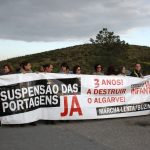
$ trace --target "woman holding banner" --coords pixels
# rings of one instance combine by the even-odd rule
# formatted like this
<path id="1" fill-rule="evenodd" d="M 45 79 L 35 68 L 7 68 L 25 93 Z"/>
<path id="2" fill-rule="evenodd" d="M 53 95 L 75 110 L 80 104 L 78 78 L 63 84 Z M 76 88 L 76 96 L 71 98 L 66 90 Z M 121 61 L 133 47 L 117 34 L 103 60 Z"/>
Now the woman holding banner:
<path id="1" fill-rule="evenodd" d="M 6 75 L 15 73 L 13 71 L 13 67 L 9 64 L 5 64 L 2 69 L 1 75 Z"/>
<path id="2" fill-rule="evenodd" d="M 96 64 L 94 67 L 95 71 L 93 74 L 94 75 L 104 75 L 102 66 L 100 64 Z"/>
<path id="3" fill-rule="evenodd" d="M 73 67 L 73 74 L 81 74 L 81 69 L 80 65 L 77 65 Z"/>

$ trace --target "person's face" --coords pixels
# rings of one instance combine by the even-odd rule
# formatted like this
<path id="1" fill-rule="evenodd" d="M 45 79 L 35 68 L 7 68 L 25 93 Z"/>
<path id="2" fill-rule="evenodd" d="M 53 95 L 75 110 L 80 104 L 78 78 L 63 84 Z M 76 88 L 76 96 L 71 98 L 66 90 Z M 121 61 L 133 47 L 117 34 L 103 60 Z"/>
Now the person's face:
<path id="1" fill-rule="evenodd" d="M 136 64 L 135 69 L 138 71 L 142 70 L 141 69 L 141 65 L 140 64 Z"/>
<path id="2" fill-rule="evenodd" d="M 122 69 L 122 73 L 125 74 L 126 72 L 126 68 L 124 66 Z"/>
<path id="3" fill-rule="evenodd" d="M 76 74 L 81 74 L 81 68 L 79 66 L 76 71 Z"/>
<path id="4" fill-rule="evenodd" d="M 62 72 L 66 73 L 67 71 L 67 67 L 63 66 L 62 65 L 61 71 L 62 69 Z"/>
<path id="5" fill-rule="evenodd" d="M 50 65 L 50 66 L 46 68 L 46 72 L 50 72 L 49 73 L 53 72 L 53 65 Z"/>
<path id="6" fill-rule="evenodd" d="M 44 72 L 44 69 L 42 65 L 40 68 L 40 72 Z"/>
<path id="7" fill-rule="evenodd" d="M 10 68 L 9 70 L 8 66 L 4 66 L 4 70 L 3 68 L 4 72 L 5 73 L 9 73 L 10 72 Z"/>
<path id="8" fill-rule="evenodd" d="M 26 71 L 30 71 L 32 66 L 31 65 L 29 62 L 25 67 L 24 67 Z"/>
<path id="9" fill-rule="evenodd" d="M 53 65 L 50 65 L 50 72 L 53 72 Z"/>
<path id="10" fill-rule="evenodd" d="M 102 70 L 102 69 L 101 65 L 98 65 L 96 69 L 98 71 L 96 72 L 101 72 Z"/>

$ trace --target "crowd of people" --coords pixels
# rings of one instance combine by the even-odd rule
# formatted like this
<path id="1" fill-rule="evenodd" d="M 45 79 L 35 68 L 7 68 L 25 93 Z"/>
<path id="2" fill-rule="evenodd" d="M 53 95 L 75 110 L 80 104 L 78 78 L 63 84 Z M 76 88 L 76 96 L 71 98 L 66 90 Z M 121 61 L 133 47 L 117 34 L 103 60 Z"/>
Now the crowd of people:
<path id="1" fill-rule="evenodd" d="M 97 64 L 94 66 L 93 67 L 93 75 L 116 75 L 129 76 L 138 77 L 142 78 L 143 77 L 141 64 L 137 63 L 136 63 L 133 70 L 131 71 L 127 70 L 125 66 L 121 66 L 118 70 L 117 72 L 116 69 L 113 65 L 110 65 L 104 72 L 104 69 L 102 65 L 101 64 Z M 1 70 L 0 75 L 6 75 L 16 73 L 33 73 L 32 66 L 30 62 L 22 62 L 19 68 L 14 70 L 11 64 L 7 64 L 3 65 L 2 69 Z M 58 73 L 67 74 L 82 74 L 82 69 L 80 65 L 75 65 L 72 69 L 72 71 L 69 67 L 67 63 L 62 63 L 60 67 L 60 69 Z M 45 65 L 41 65 L 39 70 L 35 71 L 37 72 L 54 73 L 54 66 L 51 64 L 43 64 Z"/>
<path id="2" fill-rule="evenodd" d="M 136 63 L 134 67 L 133 71 L 131 71 L 127 70 L 125 66 L 120 67 L 118 72 L 116 72 L 116 70 L 114 66 L 112 65 L 109 66 L 105 72 L 104 69 L 102 65 L 101 64 L 97 64 L 93 67 L 93 71 L 94 70 L 92 74 L 95 75 L 115 75 L 126 76 L 130 76 L 142 78 L 143 77 L 142 72 L 141 64 L 137 63 Z M 4 64 L 1 70 L 0 75 L 7 75 L 17 73 L 33 73 L 34 71 L 32 69 L 32 64 L 29 62 L 22 62 L 19 68 L 15 70 L 13 68 L 10 64 Z M 82 74 L 82 69 L 80 65 L 75 65 L 71 71 L 67 63 L 62 63 L 61 65 L 58 73 L 65 74 Z M 51 64 L 43 64 L 45 65 L 41 65 L 39 70 L 35 72 L 53 73 L 54 73 L 54 66 Z M 44 122 L 47 124 L 55 124 L 55 121 L 51 120 L 51 121 L 48 120 Z M 36 122 L 32 122 L 31 125 L 36 125 Z M 24 126 L 24 124 L 23 124 L 19 126 Z"/>

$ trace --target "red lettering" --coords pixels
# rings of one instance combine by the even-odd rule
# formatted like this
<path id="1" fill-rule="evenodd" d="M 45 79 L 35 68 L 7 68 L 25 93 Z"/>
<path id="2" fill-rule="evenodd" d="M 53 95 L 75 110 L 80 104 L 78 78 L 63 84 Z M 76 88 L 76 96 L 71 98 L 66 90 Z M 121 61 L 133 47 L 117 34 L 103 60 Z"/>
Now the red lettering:
<path id="1" fill-rule="evenodd" d="M 95 84 L 94 82 L 95 88 L 98 88 L 100 86 L 99 79 L 94 79 Z"/>
<path id="2" fill-rule="evenodd" d="M 72 116 L 74 112 L 78 112 L 79 116 L 82 116 L 83 115 L 79 104 L 78 100 L 76 96 L 73 96 L 71 108 L 70 112 L 70 116 Z"/>
<path id="3" fill-rule="evenodd" d="M 77 96 L 73 96 L 72 100 L 71 107 L 70 111 L 69 116 L 73 116 L 73 113 L 77 112 L 79 115 L 80 116 L 82 116 L 83 115 L 80 105 L 78 101 Z M 61 112 L 61 116 L 63 117 L 68 115 L 68 110 L 69 112 L 68 107 L 68 99 L 66 95 L 64 98 L 64 110 L 65 111 Z"/>
<path id="4" fill-rule="evenodd" d="M 99 90 L 98 92 L 98 89 L 94 89 L 94 94 L 98 94 Z"/>
<path id="5" fill-rule="evenodd" d="M 87 94 L 91 94 L 91 89 L 88 89 Z"/>
<path id="6" fill-rule="evenodd" d="M 64 98 L 64 112 L 61 113 L 62 118 L 63 117 L 67 115 L 68 113 L 68 103 L 66 95 Z"/>

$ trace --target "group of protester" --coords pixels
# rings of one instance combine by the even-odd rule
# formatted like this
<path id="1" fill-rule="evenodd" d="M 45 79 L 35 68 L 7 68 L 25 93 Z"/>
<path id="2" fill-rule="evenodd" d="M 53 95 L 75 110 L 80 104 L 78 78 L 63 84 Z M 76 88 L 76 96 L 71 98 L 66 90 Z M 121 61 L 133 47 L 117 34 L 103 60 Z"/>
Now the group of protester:
<path id="1" fill-rule="evenodd" d="M 120 67 L 117 73 L 116 70 L 114 66 L 112 65 L 109 66 L 105 72 L 104 69 L 102 65 L 100 64 L 96 64 L 93 68 L 94 70 L 93 75 L 116 75 L 129 76 L 138 77 L 142 78 L 143 77 L 141 69 L 141 64 L 137 63 L 136 63 L 134 67 L 134 70 L 130 72 L 131 71 L 127 70 L 125 66 Z M 2 69 L 0 73 L 0 75 L 6 75 L 16 73 L 33 73 L 32 66 L 30 62 L 22 62 L 19 68 L 15 70 L 13 69 L 12 65 L 8 64 L 3 65 Z M 82 70 L 80 65 L 75 65 L 71 71 L 67 63 L 62 63 L 60 67 L 60 69 L 58 73 L 67 74 L 82 74 Z M 55 73 L 53 72 L 54 68 L 52 64 L 44 64 L 46 65 L 41 65 L 39 70 L 35 72 Z"/>
<path id="2" fill-rule="evenodd" d="M 129 76 L 138 77 L 142 78 L 143 76 L 141 70 L 141 64 L 137 63 L 136 63 L 134 67 L 134 69 L 131 73 L 129 70 L 127 70 L 125 66 L 120 67 L 119 71 L 117 74 L 115 68 L 113 65 L 110 65 L 107 69 L 105 73 L 103 66 L 100 64 L 96 64 L 93 68 L 93 75 L 112 75 Z M 20 68 L 19 68 L 14 71 L 13 67 L 9 64 L 5 64 L 2 68 L 0 75 L 7 75 L 17 73 L 33 73 L 32 66 L 30 62 L 23 62 L 20 64 Z M 68 63 L 62 63 L 60 67 L 60 69 L 58 73 L 65 74 L 82 74 L 82 70 L 80 65 L 75 65 L 71 71 L 69 67 L 67 64 Z M 37 71 L 36 72 L 53 73 L 54 68 L 52 64 L 46 64 L 39 67 L 41 68 Z M 48 120 L 44 122 L 47 124 L 55 124 L 55 120 L 54 122 L 53 120 L 49 121 Z M 32 122 L 31 125 L 36 125 L 36 122 Z M 19 126 L 24 126 L 24 124 L 23 124 Z"/>

